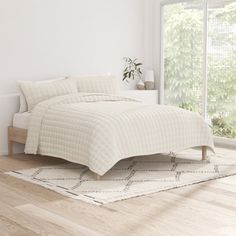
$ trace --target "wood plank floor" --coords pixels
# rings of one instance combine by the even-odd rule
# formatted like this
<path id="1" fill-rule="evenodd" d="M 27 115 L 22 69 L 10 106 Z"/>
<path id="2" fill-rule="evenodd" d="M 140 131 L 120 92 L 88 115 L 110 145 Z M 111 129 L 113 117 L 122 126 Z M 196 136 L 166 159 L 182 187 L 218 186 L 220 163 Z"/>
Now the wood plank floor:
<path id="1" fill-rule="evenodd" d="M 236 176 L 229 177 L 173 190 L 149 195 L 143 197 L 135 198 L 102 206 L 97 206 L 85 203 L 80 201 L 67 198 L 59 194 L 36 185 L 9 176 L 4 174 L 6 171 L 29 168 L 53 164 L 64 163 L 64 161 L 57 159 L 45 157 L 37 157 L 22 155 L 18 155 L 13 158 L 4 157 L 0 157 L 0 235 L 2 236 L 54 235 L 58 236 L 62 235 L 91 236 L 109 235 L 114 236 L 126 236 L 130 235 L 139 236 L 153 235 L 158 236 L 179 236 L 183 235 L 190 236 L 209 236 L 213 235 L 226 236 L 236 236 Z M 226 156 L 229 150 L 221 148 L 217 150 Z"/>

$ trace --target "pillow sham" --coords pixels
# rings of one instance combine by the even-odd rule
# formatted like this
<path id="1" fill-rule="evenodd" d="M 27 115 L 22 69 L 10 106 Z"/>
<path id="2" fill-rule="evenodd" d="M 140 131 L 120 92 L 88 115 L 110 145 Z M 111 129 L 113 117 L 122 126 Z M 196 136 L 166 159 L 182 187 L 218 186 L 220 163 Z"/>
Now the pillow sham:
<path id="1" fill-rule="evenodd" d="M 116 77 L 109 75 L 102 75 L 100 76 L 84 76 L 72 77 L 68 77 L 69 80 L 73 80 L 77 82 L 78 93 L 79 92 L 92 93 L 100 93 L 113 94 L 117 94 L 119 91 L 119 86 L 118 81 L 116 78 Z"/>
<path id="2" fill-rule="evenodd" d="M 22 91 L 21 92 L 21 88 L 19 92 L 20 94 L 20 104 L 19 113 L 23 113 L 28 111 L 28 108 L 26 100 Z"/>
<path id="3" fill-rule="evenodd" d="M 22 90 L 26 100 L 28 107 L 28 111 L 30 111 L 39 103 L 43 101 L 57 96 L 69 94 L 73 93 L 77 93 L 77 90 L 76 81 L 72 80 L 61 80 L 57 81 L 54 81 L 50 83 L 36 83 L 32 82 L 22 83 L 20 84 L 21 90 Z"/>
<path id="4" fill-rule="evenodd" d="M 24 95 L 21 89 L 20 85 L 23 83 L 30 83 L 41 84 L 50 83 L 56 81 L 63 80 L 66 78 L 64 77 L 60 77 L 58 78 L 49 80 L 35 81 L 17 81 L 19 93 L 20 95 L 20 104 L 19 113 L 23 113 L 28 111 L 28 108 L 26 100 Z"/>

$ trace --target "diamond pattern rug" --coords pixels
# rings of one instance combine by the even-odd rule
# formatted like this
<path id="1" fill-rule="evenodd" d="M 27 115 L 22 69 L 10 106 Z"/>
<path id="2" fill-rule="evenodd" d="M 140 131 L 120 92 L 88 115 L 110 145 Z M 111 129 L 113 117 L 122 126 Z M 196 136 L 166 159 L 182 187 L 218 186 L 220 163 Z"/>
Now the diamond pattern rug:
<path id="1" fill-rule="evenodd" d="M 69 163 L 53 166 L 47 166 L 38 168 L 15 171 L 7 172 L 6 174 L 40 185 L 69 197 L 82 200 L 94 204 L 100 205 L 130 198 L 144 195 L 202 182 L 227 176 L 236 175 L 236 151 L 209 156 L 208 161 L 201 161 L 201 151 L 191 149 L 177 154 L 173 153 L 139 157 L 135 157 L 121 161 L 115 165 L 112 169 L 99 180 L 96 180 L 94 174 L 86 167 L 77 164 Z"/>

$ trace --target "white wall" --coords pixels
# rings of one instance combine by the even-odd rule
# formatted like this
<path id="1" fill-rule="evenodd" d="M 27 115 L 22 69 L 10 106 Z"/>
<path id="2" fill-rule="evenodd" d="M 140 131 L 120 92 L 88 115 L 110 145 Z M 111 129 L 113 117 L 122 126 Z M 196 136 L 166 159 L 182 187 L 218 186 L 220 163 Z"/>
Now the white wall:
<path id="1" fill-rule="evenodd" d="M 12 114 L 17 111 L 18 98 L 8 94 L 17 92 L 16 85 L 16 80 L 34 80 L 52 78 L 59 76 L 85 74 L 96 74 L 109 72 L 117 76 L 120 81 L 122 80 L 123 60 L 123 56 L 137 57 L 144 62 L 144 68 L 153 68 L 153 49 L 151 16 L 153 0 L 34 0 L 0 0 L 0 131 L 0 153 L 6 152 L 6 130 L 7 126 L 11 121 Z M 121 82 L 123 89 L 127 89 L 126 84 Z M 135 87 L 135 83 L 130 83 L 129 88 Z"/>
<path id="2" fill-rule="evenodd" d="M 18 110 L 19 105 L 19 101 L 18 96 L 10 94 L 5 94 L 7 95 L 0 95 L 0 140 L 0 155 L 3 155 L 7 153 L 7 127 L 11 125 L 12 123 L 13 114 Z M 15 151 L 20 152 L 22 152 L 23 148 L 19 145 L 15 145 Z"/>
<path id="3" fill-rule="evenodd" d="M 19 79 L 38 79 L 55 76 L 110 72 L 114 74 L 120 79 L 122 71 L 122 57 L 126 56 L 137 57 L 143 60 L 144 50 L 144 0 L 33 0 L 0 0 L 0 93 L 7 93 L 15 91 L 15 81 Z"/>

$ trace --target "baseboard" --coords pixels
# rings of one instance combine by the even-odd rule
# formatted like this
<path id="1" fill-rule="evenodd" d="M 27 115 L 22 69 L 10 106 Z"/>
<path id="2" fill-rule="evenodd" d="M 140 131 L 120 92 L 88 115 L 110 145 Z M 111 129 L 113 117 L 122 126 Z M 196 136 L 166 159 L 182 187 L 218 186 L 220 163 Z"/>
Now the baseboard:
<path id="1" fill-rule="evenodd" d="M 16 143 L 13 145 L 15 145 L 14 149 L 13 154 L 20 154 L 24 153 L 24 148 L 20 146 L 21 145 Z M 0 157 L 7 156 L 8 156 L 8 150 L 1 150 L 0 153 Z"/>
<path id="2" fill-rule="evenodd" d="M 236 149 L 236 140 L 225 138 L 218 137 L 214 137 L 214 142 L 216 146 L 227 147 L 225 148 L 229 147 L 228 148 Z"/>
<path id="3" fill-rule="evenodd" d="M 8 152 L 6 151 L 1 151 L 0 153 L 0 157 L 5 156 L 9 155 L 8 154 Z"/>
<path id="4" fill-rule="evenodd" d="M 8 151 L 4 152 L 6 151 L 2 151 L 1 153 L 0 151 L 0 158 L 3 157 L 8 156 Z M 15 154 L 18 155 L 16 154 L 21 154 L 24 152 L 19 152 L 21 151 L 17 152 L 14 152 L 13 155 Z"/>

